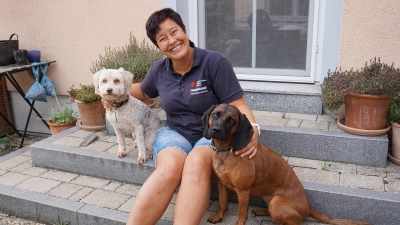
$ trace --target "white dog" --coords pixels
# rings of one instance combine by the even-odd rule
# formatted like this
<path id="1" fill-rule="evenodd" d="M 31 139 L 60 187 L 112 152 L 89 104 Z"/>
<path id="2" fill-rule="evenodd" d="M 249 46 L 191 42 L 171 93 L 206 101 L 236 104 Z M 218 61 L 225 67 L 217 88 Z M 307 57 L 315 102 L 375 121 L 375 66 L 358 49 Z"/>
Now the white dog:
<path id="1" fill-rule="evenodd" d="M 119 69 L 103 69 L 97 72 L 93 76 L 94 80 L 95 92 L 101 96 L 103 100 L 107 101 L 112 106 L 113 110 L 111 111 L 107 110 L 106 117 L 115 130 L 118 144 L 118 157 L 124 157 L 126 147 L 124 131 L 128 132 L 132 132 L 132 136 L 135 140 L 139 152 L 137 160 L 139 164 L 146 161 L 146 149 L 152 152 L 154 139 L 157 131 L 162 125 L 162 123 L 158 116 L 143 102 L 133 97 L 129 94 L 133 78 L 133 74 L 121 68 Z M 150 153 L 148 158 L 152 158 L 152 153 Z"/>

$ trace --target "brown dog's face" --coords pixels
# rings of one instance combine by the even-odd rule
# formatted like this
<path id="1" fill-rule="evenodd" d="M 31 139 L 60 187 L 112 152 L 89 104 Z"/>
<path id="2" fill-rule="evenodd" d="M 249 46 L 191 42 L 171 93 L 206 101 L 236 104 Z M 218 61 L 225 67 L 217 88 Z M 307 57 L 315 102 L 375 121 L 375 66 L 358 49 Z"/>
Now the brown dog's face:
<path id="1" fill-rule="evenodd" d="M 246 146 L 250 141 L 253 135 L 253 128 L 246 115 L 241 113 L 238 108 L 229 105 L 223 104 L 219 104 L 221 105 L 213 106 L 205 112 L 202 119 L 204 127 L 203 136 L 208 139 L 212 138 L 222 144 L 231 146 L 235 149 L 240 149 Z"/>
<path id="2" fill-rule="evenodd" d="M 224 104 L 217 105 L 211 112 L 210 110 L 207 121 L 208 127 L 207 125 L 204 131 L 205 137 L 209 139 L 212 138 L 223 141 L 230 140 L 234 138 L 239 125 L 240 119 L 239 111 L 235 107 Z"/>

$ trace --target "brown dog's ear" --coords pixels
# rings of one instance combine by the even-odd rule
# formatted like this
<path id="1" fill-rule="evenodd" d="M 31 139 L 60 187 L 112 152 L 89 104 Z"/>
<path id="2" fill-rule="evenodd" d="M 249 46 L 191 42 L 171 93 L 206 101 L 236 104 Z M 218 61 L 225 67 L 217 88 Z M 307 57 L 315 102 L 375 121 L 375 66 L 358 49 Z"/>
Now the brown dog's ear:
<path id="1" fill-rule="evenodd" d="M 204 128 L 203 132 L 203 136 L 207 139 L 211 139 L 211 137 L 208 133 L 209 127 L 209 118 L 213 110 L 215 109 L 216 105 L 214 105 L 210 107 L 203 115 L 202 120 Z"/>
<path id="2" fill-rule="evenodd" d="M 236 135 L 232 142 L 232 147 L 235 149 L 241 149 L 245 147 L 250 141 L 252 137 L 254 132 L 253 127 L 250 122 L 247 118 L 245 114 L 240 113 L 240 122 L 239 127 L 237 131 Z"/>
<path id="3" fill-rule="evenodd" d="M 95 88 L 95 94 L 96 94 L 100 95 L 99 90 L 99 80 L 100 76 L 104 69 L 104 68 L 100 70 L 93 74 L 93 84 Z"/>

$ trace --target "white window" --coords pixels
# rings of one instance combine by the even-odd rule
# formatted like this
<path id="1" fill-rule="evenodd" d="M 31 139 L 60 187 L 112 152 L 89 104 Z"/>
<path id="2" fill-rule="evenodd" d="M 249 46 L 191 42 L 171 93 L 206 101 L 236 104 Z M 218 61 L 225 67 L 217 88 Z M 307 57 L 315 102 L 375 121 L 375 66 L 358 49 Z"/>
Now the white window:
<path id="1" fill-rule="evenodd" d="M 198 43 L 200 47 L 220 52 L 230 60 L 240 80 L 272 80 L 279 81 L 314 82 L 314 76 L 316 48 L 316 4 L 316 0 L 199 0 L 197 5 L 198 21 Z"/>

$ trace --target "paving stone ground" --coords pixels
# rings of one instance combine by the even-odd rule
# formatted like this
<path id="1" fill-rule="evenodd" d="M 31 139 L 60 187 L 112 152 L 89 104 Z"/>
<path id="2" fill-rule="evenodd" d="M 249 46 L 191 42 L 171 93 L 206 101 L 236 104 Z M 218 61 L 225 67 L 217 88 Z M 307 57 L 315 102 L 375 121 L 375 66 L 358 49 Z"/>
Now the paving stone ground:
<path id="1" fill-rule="evenodd" d="M 121 182 L 49 169 L 32 166 L 30 151 L 21 154 L 4 161 L 0 162 L 0 185 L 8 186 L 40 193 L 47 195 L 125 212 L 129 212 L 140 186 Z M 393 164 L 389 160 L 385 168 L 372 167 L 325 161 L 296 158 L 282 156 L 291 165 L 300 179 L 306 181 L 386 192 L 400 193 L 400 166 Z M 268 114 L 255 112 L 259 123 L 267 125 L 276 124 L 274 125 L 297 127 L 307 129 L 318 129 L 336 132 L 342 132 L 337 127 L 335 119 L 329 116 L 307 116 L 295 114 L 272 113 Z M 115 155 L 117 145 L 115 136 L 111 136 L 98 131 L 99 139 L 85 148 L 90 150 L 106 152 Z M 80 130 L 56 140 L 52 144 L 75 147 L 79 147 L 79 143 L 92 132 Z M 237 204 L 230 203 L 230 207 L 221 225 L 235 224 L 237 217 Z M 267 225 L 273 223 L 270 217 L 254 217 L 250 212 L 247 224 Z M 217 210 L 218 201 L 211 201 L 201 224 L 210 224 L 206 222 L 208 217 Z M 173 212 L 176 195 L 161 219 L 168 221 L 173 221 Z M 129 138 L 127 142 L 129 154 L 133 156 L 137 154 Z M 0 217 L 0 224 L 38 224 L 36 223 L 4 223 L 4 221 L 14 219 L 10 217 Z M 321 224 L 311 219 L 306 221 L 302 224 Z"/>

